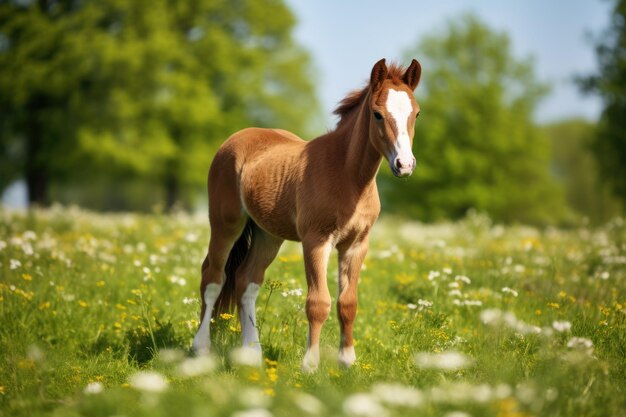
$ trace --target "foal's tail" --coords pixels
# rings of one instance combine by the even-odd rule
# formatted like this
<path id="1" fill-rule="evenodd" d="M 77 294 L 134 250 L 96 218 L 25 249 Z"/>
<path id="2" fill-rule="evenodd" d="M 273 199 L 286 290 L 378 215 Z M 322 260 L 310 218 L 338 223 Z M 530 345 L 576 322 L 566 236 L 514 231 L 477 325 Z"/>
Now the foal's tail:
<path id="1" fill-rule="evenodd" d="M 221 291 L 216 301 L 212 317 L 215 317 L 222 313 L 228 313 L 233 311 L 237 301 L 235 298 L 236 280 L 236 271 L 243 262 L 251 246 L 254 227 L 254 223 L 252 219 L 248 219 L 242 233 L 235 243 L 229 254 L 225 267 L 225 277 Z"/>

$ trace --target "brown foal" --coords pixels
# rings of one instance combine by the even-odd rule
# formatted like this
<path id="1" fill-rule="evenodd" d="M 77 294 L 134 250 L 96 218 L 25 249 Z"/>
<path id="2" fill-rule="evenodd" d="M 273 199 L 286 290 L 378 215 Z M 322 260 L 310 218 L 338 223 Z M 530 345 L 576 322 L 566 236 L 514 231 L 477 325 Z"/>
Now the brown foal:
<path id="1" fill-rule="evenodd" d="M 362 264 L 368 248 L 368 235 L 381 210 L 375 177 L 384 156 L 396 177 L 409 176 L 416 165 L 411 151 L 415 119 L 420 111 L 413 94 L 421 75 L 421 66 L 415 59 L 406 70 L 396 65 L 387 67 L 383 58 L 374 65 L 368 86 L 345 97 L 334 113 L 341 117 L 335 130 L 308 142 L 285 130 L 250 128 L 235 133 L 219 149 L 211 165 L 208 179 L 209 213 L 211 236 L 207 255 L 202 266 L 201 296 L 202 300 L 201 325 L 192 345 L 198 353 L 210 348 L 210 319 L 212 314 L 237 306 L 241 323 L 243 344 L 261 363 L 261 348 L 256 326 L 255 303 L 266 269 L 275 258 L 283 240 L 302 241 L 307 284 L 306 312 L 309 324 L 309 336 L 302 369 L 313 372 L 319 364 L 320 331 L 331 310 L 331 298 L 327 284 L 327 264 L 332 248 L 337 248 L 339 263 L 339 290 L 337 308 L 341 334 L 339 362 L 348 367 L 356 360 L 352 335 L 357 306 L 357 285 Z"/>

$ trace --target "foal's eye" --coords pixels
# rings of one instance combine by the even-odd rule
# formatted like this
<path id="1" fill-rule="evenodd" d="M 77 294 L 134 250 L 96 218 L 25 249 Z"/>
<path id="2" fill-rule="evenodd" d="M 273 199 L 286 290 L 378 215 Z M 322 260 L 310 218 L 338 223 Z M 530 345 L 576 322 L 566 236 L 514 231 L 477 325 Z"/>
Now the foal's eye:
<path id="1" fill-rule="evenodd" d="M 375 119 L 379 121 L 383 119 L 383 117 L 379 112 L 375 111 L 374 114 Z"/>

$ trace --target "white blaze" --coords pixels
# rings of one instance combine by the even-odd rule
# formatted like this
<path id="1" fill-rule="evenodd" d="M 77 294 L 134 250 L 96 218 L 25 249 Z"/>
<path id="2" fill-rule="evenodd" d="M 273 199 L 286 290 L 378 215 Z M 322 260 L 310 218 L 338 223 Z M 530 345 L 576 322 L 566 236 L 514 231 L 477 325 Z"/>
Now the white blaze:
<path id="1" fill-rule="evenodd" d="M 407 92 L 389 89 L 386 104 L 387 111 L 395 121 L 398 131 L 396 141 L 394 145 L 394 153 L 389 159 L 391 163 L 397 157 L 404 163 L 409 164 L 413 159 L 409 134 L 407 129 L 408 123 L 408 118 L 411 114 L 413 110 L 410 97 Z"/>

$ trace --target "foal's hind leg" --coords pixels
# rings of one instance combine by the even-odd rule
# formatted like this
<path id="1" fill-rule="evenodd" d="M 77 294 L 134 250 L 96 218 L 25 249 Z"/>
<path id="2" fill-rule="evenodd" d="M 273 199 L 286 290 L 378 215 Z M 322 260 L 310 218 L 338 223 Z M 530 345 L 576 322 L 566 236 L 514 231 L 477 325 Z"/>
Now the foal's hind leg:
<path id="1" fill-rule="evenodd" d="M 240 235 L 245 225 L 245 218 L 242 216 L 240 220 L 233 219 L 230 223 L 213 221 L 211 223 L 212 227 L 208 253 L 202 265 L 202 278 L 200 292 L 202 302 L 201 317 L 201 323 L 193 342 L 193 349 L 199 353 L 205 353 L 210 347 L 210 324 L 211 314 L 215 303 L 222 289 L 224 278 L 225 265 L 233 245 Z"/>
<path id="2" fill-rule="evenodd" d="M 256 312 L 255 305 L 259 290 L 263 282 L 265 270 L 275 258 L 284 240 L 274 237 L 255 226 L 253 230 L 251 246 L 243 264 L 238 268 L 236 276 L 236 293 L 242 332 L 242 348 L 251 349 L 258 357 L 259 366 L 262 358 L 258 332 L 256 325 Z"/>
<path id="3" fill-rule="evenodd" d="M 340 324 L 341 337 L 340 341 L 339 360 L 339 364 L 349 367 L 355 362 L 356 358 L 353 339 L 353 324 L 357 310 L 357 288 L 359 276 L 362 264 L 368 248 L 368 240 L 366 236 L 364 240 L 352 243 L 349 247 L 338 247 L 339 257 L 339 278 L 338 280 L 339 294 L 337 302 L 337 311 Z"/>

